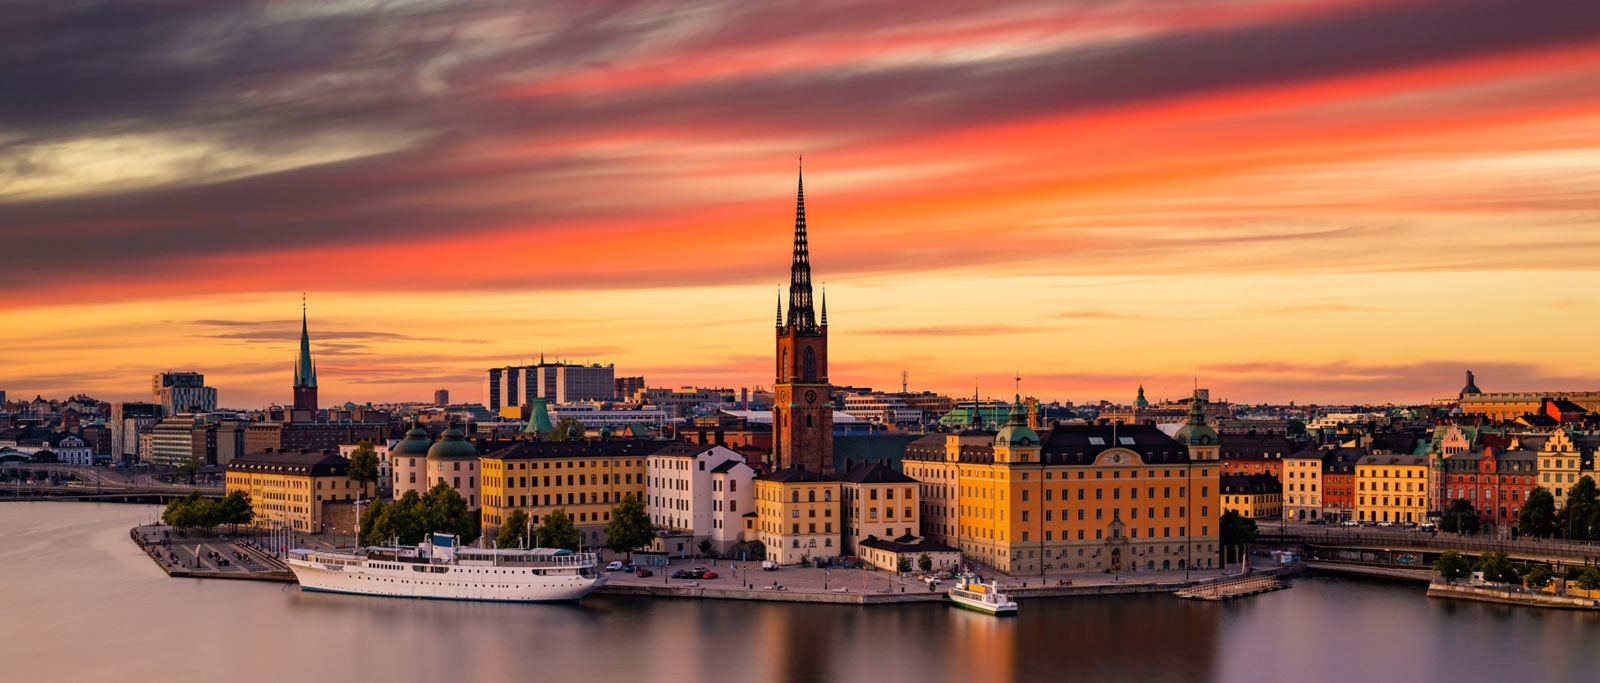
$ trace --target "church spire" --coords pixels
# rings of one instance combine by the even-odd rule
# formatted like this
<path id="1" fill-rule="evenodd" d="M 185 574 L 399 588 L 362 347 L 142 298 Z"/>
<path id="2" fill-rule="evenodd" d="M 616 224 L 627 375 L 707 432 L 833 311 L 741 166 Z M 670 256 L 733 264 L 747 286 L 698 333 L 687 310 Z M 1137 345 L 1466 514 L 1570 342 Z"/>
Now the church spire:
<path id="1" fill-rule="evenodd" d="M 797 205 L 794 231 L 793 252 L 793 260 L 791 268 L 791 281 L 789 287 L 789 306 L 787 314 L 787 325 L 803 332 L 813 332 L 818 330 L 813 306 L 808 243 L 803 192 L 803 170 L 797 182 Z"/>
<path id="2" fill-rule="evenodd" d="M 828 325 L 827 317 L 826 298 L 826 285 L 824 282 L 821 292 L 821 317 L 820 324 L 825 327 Z"/>
<path id="3" fill-rule="evenodd" d="M 308 330 L 306 300 L 303 292 L 302 311 L 302 333 L 300 344 L 299 354 L 296 365 L 294 387 L 316 387 L 317 383 L 315 366 L 311 355 Z"/>

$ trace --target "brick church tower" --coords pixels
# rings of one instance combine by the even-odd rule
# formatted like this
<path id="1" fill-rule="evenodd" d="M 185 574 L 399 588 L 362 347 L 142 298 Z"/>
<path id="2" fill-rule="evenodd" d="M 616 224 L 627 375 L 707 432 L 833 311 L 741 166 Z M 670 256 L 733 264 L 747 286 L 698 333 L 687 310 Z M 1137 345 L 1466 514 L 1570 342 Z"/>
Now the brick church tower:
<path id="1" fill-rule="evenodd" d="M 305 305 L 303 300 L 302 331 L 299 353 L 295 368 L 293 387 L 293 411 L 310 411 L 314 419 L 318 406 L 316 369 L 311 355 Z"/>
<path id="2" fill-rule="evenodd" d="M 827 319 L 825 297 L 822 302 L 820 325 L 814 310 L 804 205 L 802 176 L 798 185 L 789 299 L 787 313 L 780 306 L 776 330 L 776 375 L 773 394 L 774 410 L 773 422 L 774 440 L 770 464 L 776 468 L 799 465 L 812 472 L 832 472 L 833 466 L 831 387 L 827 371 Z"/>

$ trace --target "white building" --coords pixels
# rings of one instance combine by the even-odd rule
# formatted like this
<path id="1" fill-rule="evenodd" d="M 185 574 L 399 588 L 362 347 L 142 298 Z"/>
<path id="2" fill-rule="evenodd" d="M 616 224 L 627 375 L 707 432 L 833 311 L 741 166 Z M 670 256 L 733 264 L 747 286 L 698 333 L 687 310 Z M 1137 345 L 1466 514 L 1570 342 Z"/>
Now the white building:
<path id="1" fill-rule="evenodd" d="M 652 524 L 659 528 L 692 535 L 696 544 L 702 539 L 709 538 L 720 553 L 741 540 L 743 514 L 754 510 L 753 483 L 755 472 L 744 461 L 743 456 L 725 447 L 682 443 L 669 446 L 652 454 L 646 462 L 646 509 Z"/>
<path id="2" fill-rule="evenodd" d="M 69 433 L 58 437 L 36 440 L 26 440 L 18 442 L 13 449 L 19 452 L 24 453 L 31 457 L 41 452 L 47 451 L 55 456 L 55 461 L 62 464 L 79 465 L 92 465 L 92 448 L 81 438 Z"/>
<path id="3" fill-rule="evenodd" d="M 391 451 L 400 440 L 391 438 L 375 442 L 372 445 L 378 457 L 379 463 L 379 486 L 386 489 L 391 488 L 388 484 L 394 481 L 392 477 L 393 467 L 391 460 Z M 359 448 L 361 444 L 342 444 L 338 447 L 340 456 L 348 458 Z"/>

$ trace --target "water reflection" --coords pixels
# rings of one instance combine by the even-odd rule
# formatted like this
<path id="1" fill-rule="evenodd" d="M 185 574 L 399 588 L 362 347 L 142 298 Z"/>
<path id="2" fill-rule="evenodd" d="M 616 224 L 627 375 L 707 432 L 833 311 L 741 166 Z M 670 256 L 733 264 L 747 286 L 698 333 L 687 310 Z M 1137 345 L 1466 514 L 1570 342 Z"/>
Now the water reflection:
<path id="1" fill-rule="evenodd" d="M 1154 596 L 1024 602 L 1019 617 L 1002 619 L 938 605 L 869 607 L 593 597 L 576 606 L 402 600 L 301 592 L 275 584 L 168 579 L 127 540 L 126 529 L 147 510 L 115 505 L 0 503 L 0 532 L 14 547 L 0 594 L 0 655 L 8 680 L 294 681 L 293 672 L 314 671 L 317 679 L 406 681 L 467 680 L 893 682 L 902 681 L 1304 681 L 1309 683 L 1392 680 L 1589 680 L 1600 667 L 1600 649 L 1592 646 L 1600 615 L 1429 600 L 1417 586 L 1300 578 L 1294 588 L 1221 605 Z"/>

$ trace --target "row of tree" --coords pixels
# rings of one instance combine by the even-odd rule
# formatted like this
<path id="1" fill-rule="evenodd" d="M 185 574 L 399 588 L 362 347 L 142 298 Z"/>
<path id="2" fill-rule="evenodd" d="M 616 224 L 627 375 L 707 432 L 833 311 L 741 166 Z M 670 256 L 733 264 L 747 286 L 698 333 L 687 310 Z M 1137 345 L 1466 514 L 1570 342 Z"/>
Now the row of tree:
<path id="1" fill-rule="evenodd" d="M 446 483 L 441 481 L 425 494 L 419 495 L 414 491 L 408 491 L 388 505 L 377 499 L 361 513 L 359 543 L 368 546 L 397 542 L 404 545 L 420 544 L 431 532 L 456 534 L 463 545 L 470 544 L 478 538 L 477 525 L 465 499 Z"/>
<path id="2" fill-rule="evenodd" d="M 512 511 L 501 526 L 496 542 L 497 547 L 506 548 L 529 546 L 580 550 L 583 544 L 581 534 L 564 508 L 557 508 L 544 515 L 537 527 L 533 526 L 526 511 L 519 509 Z M 604 547 L 615 552 L 628 554 L 651 543 L 656 536 L 642 501 L 628 493 L 612 510 L 606 530 L 606 540 Z"/>
<path id="3" fill-rule="evenodd" d="M 1519 513 L 1519 530 L 1521 534 L 1545 538 L 1556 537 L 1577 540 L 1600 540 L 1600 494 L 1592 477 L 1584 475 L 1568 492 L 1566 504 L 1558 511 L 1555 507 L 1554 497 L 1550 491 L 1541 486 L 1530 492 Z"/>
<path id="4" fill-rule="evenodd" d="M 1555 578 L 1554 572 L 1547 564 L 1521 565 L 1514 564 L 1507 554 L 1502 552 L 1491 552 L 1481 555 L 1475 564 L 1458 551 L 1446 551 L 1434 564 L 1434 571 L 1449 582 L 1465 578 L 1475 571 L 1482 572 L 1484 581 L 1495 583 L 1512 584 L 1525 584 L 1534 588 L 1542 588 L 1550 584 Z M 1563 577 L 1586 590 L 1600 590 L 1600 569 L 1592 567 L 1568 566 Z"/>
<path id="5" fill-rule="evenodd" d="M 234 528 L 243 524 L 249 524 L 254 517 L 250 496 L 242 491 L 233 491 L 220 500 L 203 497 L 197 490 L 185 497 L 171 501 L 161 515 L 163 523 L 181 530 L 196 528 L 209 528 L 224 524 Z"/>

